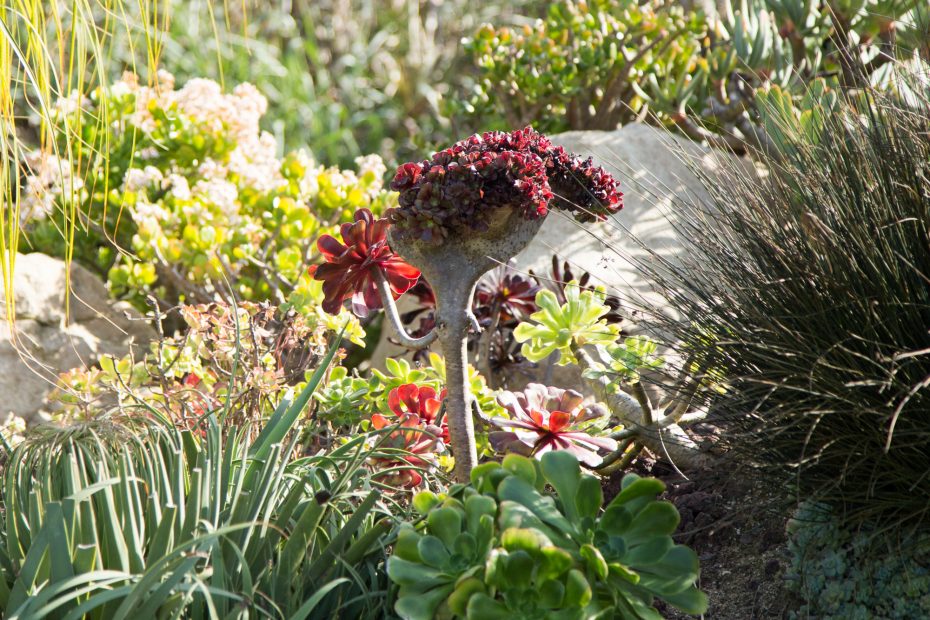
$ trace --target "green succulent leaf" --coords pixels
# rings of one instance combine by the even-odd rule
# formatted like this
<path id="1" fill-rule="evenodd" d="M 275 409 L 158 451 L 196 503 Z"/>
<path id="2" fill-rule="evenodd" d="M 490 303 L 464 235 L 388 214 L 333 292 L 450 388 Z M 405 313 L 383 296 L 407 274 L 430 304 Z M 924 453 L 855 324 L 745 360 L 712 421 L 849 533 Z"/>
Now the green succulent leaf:
<path id="1" fill-rule="evenodd" d="M 455 589 L 452 584 L 421 593 L 415 596 L 404 596 L 399 598 L 395 604 L 395 610 L 403 620 L 432 620 L 436 615 L 437 610 Z"/>

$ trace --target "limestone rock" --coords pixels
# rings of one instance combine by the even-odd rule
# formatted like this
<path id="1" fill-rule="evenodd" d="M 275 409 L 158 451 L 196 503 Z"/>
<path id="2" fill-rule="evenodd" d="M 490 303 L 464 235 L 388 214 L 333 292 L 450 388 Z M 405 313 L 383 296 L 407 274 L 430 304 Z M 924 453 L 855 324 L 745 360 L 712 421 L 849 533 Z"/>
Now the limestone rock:
<path id="1" fill-rule="evenodd" d="M 11 323 L 4 307 L 0 309 L 0 414 L 13 413 L 30 421 L 35 420 L 55 382 L 59 373 L 73 368 L 92 365 L 104 354 L 125 355 L 133 344 L 144 347 L 156 336 L 150 325 L 127 304 L 110 300 L 105 286 L 99 278 L 80 265 L 72 264 L 71 271 L 70 316 L 66 316 L 65 292 L 66 268 L 64 261 L 42 254 L 17 255 L 14 274 L 15 325 Z M 4 294 L 1 280 L 0 295 Z"/>

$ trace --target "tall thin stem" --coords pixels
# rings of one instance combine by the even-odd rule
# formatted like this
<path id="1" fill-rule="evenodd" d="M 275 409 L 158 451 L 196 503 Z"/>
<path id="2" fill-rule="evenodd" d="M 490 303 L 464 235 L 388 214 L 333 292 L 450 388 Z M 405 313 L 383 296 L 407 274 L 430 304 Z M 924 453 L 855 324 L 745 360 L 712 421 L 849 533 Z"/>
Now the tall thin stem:
<path id="1" fill-rule="evenodd" d="M 472 396 L 468 371 L 467 348 L 468 331 L 472 324 L 471 301 L 475 284 L 451 281 L 437 291 L 437 323 L 438 339 L 445 361 L 446 387 L 447 393 L 445 403 L 452 447 L 455 458 L 455 479 L 460 482 L 468 482 L 471 470 L 478 464 L 472 413 Z"/>

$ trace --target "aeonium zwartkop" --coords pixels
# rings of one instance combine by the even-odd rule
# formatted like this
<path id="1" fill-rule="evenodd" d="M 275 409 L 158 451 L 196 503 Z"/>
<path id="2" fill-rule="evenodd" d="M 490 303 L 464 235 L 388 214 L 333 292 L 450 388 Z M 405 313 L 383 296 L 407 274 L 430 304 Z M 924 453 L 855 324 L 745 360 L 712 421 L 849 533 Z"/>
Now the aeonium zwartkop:
<path id="1" fill-rule="evenodd" d="M 392 251 L 387 242 L 386 235 L 389 223 L 385 218 L 375 219 L 369 209 L 361 209 L 355 212 L 354 222 L 342 224 L 340 231 L 343 240 L 342 244 L 329 234 L 323 235 L 317 241 L 318 248 L 325 260 L 324 264 L 311 266 L 310 270 L 315 279 L 323 281 L 324 301 L 322 305 L 325 311 L 336 315 L 345 299 L 351 298 L 353 312 L 360 317 L 367 316 L 369 310 L 381 308 L 381 299 L 378 292 L 374 274 L 379 271 L 388 282 L 394 300 L 416 284 L 420 274 L 418 270 L 406 263 Z"/>
<path id="2" fill-rule="evenodd" d="M 477 281 L 485 272 L 508 261 L 528 245 L 552 208 L 569 211 L 582 222 L 603 219 L 622 208 L 622 196 L 614 179 L 601 168 L 568 153 L 531 128 L 506 133 L 497 131 L 469 137 L 421 162 L 400 165 L 391 187 L 399 192 L 399 207 L 388 211 L 386 221 L 365 219 L 366 231 L 386 231 L 389 249 L 373 238 L 359 242 L 351 227 L 342 229 L 346 245 L 325 241 L 324 264 L 315 271 L 315 278 L 326 281 L 327 310 L 335 310 L 350 296 L 360 309 L 374 306 L 372 287 L 377 290 L 400 343 L 412 349 L 424 348 L 438 338 L 446 363 L 446 409 L 457 479 L 465 483 L 477 461 L 466 355 L 468 329 L 479 328 L 470 307 Z M 413 338 L 405 331 L 393 299 L 414 284 L 416 268 L 424 275 L 437 297 L 436 327 L 423 337 Z M 399 267 L 392 250 L 412 266 Z"/>

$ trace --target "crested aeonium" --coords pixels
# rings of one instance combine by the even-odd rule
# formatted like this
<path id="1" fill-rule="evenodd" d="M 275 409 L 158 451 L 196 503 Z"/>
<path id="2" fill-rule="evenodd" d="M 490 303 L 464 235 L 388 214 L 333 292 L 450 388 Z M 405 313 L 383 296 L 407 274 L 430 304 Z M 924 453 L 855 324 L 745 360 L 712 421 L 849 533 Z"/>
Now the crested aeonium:
<path id="1" fill-rule="evenodd" d="M 477 461 L 472 408 L 474 399 L 469 386 L 466 347 L 469 330 L 481 330 L 471 309 L 476 283 L 483 274 L 514 257 L 532 241 L 551 208 L 572 211 L 580 221 L 603 219 L 622 208 L 622 195 L 608 172 L 568 153 L 530 128 L 508 133 L 494 132 L 469 137 L 421 162 L 400 165 L 391 187 L 399 192 L 399 206 L 386 212 L 390 225 L 385 234 L 391 249 L 421 272 L 436 294 L 436 329 L 415 339 L 406 331 L 393 300 L 415 283 L 411 271 L 388 274 L 389 261 L 371 260 L 367 250 L 354 252 L 327 240 L 329 266 L 320 267 L 314 276 L 327 281 L 333 309 L 348 297 L 372 307 L 371 291 L 376 289 L 400 343 L 411 349 L 422 349 L 438 338 L 445 359 L 447 396 L 445 402 L 457 480 L 465 482 Z"/>
<path id="2" fill-rule="evenodd" d="M 615 180 L 602 168 L 594 165 L 591 158 L 584 160 L 570 154 L 531 127 L 511 132 L 490 132 L 474 135 L 434 154 L 431 159 L 400 165 L 391 186 L 399 195 L 399 208 L 389 210 L 388 215 L 394 225 L 409 231 L 424 241 L 439 243 L 452 231 L 469 229 L 479 231 L 488 229 L 488 211 L 505 206 L 516 208 L 526 220 L 545 217 L 551 207 L 573 212 L 579 221 L 601 220 L 622 208 L 622 195 Z"/>

